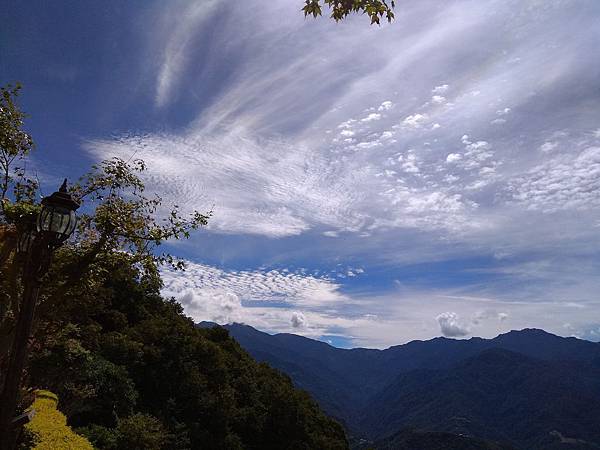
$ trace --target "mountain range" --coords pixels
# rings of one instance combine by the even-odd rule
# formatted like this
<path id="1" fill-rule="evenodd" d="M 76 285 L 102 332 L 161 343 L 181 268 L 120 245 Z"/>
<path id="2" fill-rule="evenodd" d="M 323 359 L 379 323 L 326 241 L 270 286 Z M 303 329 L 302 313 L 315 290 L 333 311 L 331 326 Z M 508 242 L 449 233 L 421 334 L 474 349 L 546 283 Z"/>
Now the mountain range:
<path id="1" fill-rule="evenodd" d="M 433 442 L 440 439 L 439 433 L 446 433 L 457 439 L 471 439 L 471 444 L 438 448 L 592 449 L 600 449 L 600 344 L 573 338 L 560 337 L 538 329 L 512 331 L 492 339 L 475 338 L 459 340 L 438 337 L 427 341 L 414 341 L 382 350 L 361 348 L 340 349 L 319 341 L 292 334 L 268 334 L 241 323 L 223 326 L 255 359 L 265 362 L 287 374 L 297 386 L 311 393 L 325 411 L 344 425 L 355 442 L 370 442 L 373 448 L 411 448 L 399 443 L 418 437 Z M 483 439 L 503 443 L 477 447 L 472 439 Z M 215 326 L 208 322 L 199 326 Z"/>

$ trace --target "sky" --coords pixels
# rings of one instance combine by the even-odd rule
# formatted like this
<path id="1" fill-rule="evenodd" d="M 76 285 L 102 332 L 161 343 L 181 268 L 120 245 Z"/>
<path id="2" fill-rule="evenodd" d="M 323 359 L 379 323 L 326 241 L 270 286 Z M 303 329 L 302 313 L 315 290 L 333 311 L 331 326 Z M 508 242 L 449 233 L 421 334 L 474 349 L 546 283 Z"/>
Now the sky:
<path id="1" fill-rule="evenodd" d="M 96 162 L 113 157 L 145 159 L 147 188 L 184 212 L 213 210 L 209 225 L 188 240 L 172 243 L 165 249 L 189 262 L 185 273 L 163 269 L 164 295 L 176 297 L 195 321 L 242 322 L 268 332 L 292 332 L 343 347 L 386 347 L 416 339 L 492 337 L 512 329 L 539 328 L 561 335 L 600 341 L 600 3 L 596 0 L 441 0 L 397 1 L 395 22 L 377 27 L 358 14 L 339 24 L 327 19 L 304 19 L 301 0 L 193 1 L 5 2 L 0 37 L 0 83 L 22 82 L 21 107 L 31 115 L 26 125 L 38 145 L 27 167 L 50 193 L 64 176 L 75 180 Z"/>

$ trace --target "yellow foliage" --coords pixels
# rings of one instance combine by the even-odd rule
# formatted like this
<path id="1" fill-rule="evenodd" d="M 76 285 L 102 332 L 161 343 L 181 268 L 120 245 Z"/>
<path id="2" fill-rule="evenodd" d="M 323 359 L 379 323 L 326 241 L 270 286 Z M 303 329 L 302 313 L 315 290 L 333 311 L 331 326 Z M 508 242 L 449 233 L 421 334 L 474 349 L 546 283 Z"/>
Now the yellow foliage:
<path id="1" fill-rule="evenodd" d="M 66 418 L 61 412 L 57 410 L 58 398 L 54 393 L 47 391 L 39 390 L 35 392 L 36 399 L 30 408 L 35 409 L 35 415 L 32 421 L 25 426 L 25 431 L 33 436 L 34 444 L 32 448 L 35 450 L 93 450 L 93 447 L 87 439 L 74 433 L 66 423 Z"/>

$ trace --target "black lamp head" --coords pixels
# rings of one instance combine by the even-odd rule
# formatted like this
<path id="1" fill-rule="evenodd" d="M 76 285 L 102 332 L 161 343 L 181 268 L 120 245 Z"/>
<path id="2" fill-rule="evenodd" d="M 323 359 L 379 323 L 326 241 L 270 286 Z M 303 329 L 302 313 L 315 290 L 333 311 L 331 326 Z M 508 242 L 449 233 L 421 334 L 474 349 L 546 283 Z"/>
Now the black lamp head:
<path id="1" fill-rule="evenodd" d="M 46 235 L 54 245 L 58 245 L 67 240 L 74 230 L 77 222 L 75 211 L 79 208 L 80 204 L 72 198 L 67 189 L 67 180 L 65 179 L 58 191 L 42 199 L 42 209 L 38 217 L 37 224 L 37 231 Z"/>

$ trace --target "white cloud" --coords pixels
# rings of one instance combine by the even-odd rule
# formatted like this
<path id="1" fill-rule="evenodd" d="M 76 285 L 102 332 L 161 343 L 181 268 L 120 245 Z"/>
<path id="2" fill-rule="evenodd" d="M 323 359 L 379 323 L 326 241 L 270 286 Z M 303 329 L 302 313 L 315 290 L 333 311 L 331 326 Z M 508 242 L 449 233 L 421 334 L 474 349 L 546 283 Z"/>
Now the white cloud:
<path id="1" fill-rule="evenodd" d="M 356 121 L 357 120 L 351 119 L 348 120 L 338 125 L 338 128 L 352 128 L 352 127 Z"/>
<path id="2" fill-rule="evenodd" d="M 360 120 L 362 122 L 369 122 L 376 121 L 381 119 L 381 114 L 377 113 L 370 113 L 369 115 L 365 117 Z"/>
<path id="3" fill-rule="evenodd" d="M 436 318 L 440 327 L 440 330 L 443 336 L 448 337 L 463 337 L 473 333 L 473 328 L 475 327 L 479 328 L 487 324 L 487 322 L 491 320 L 501 324 L 507 320 L 509 316 L 506 312 L 498 312 L 491 310 L 481 310 L 474 313 L 470 320 L 466 321 L 461 319 L 457 313 L 453 312 L 446 312 L 439 314 Z M 492 329 L 496 328 L 492 324 Z"/>
<path id="4" fill-rule="evenodd" d="M 548 153 L 552 151 L 558 147 L 558 143 L 556 142 L 545 142 L 539 147 L 540 151 L 545 152 L 543 153 Z"/>
<path id="5" fill-rule="evenodd" d="M 550 212 L 560 210 L 585 210 L 600 207 L 600 147 L 587 147 L 574 157 L 570 155 L 559 155 L 533 168 L 525 175 L 513 179 L 510 184 L 509 190 L 514 200 L 525 205 L 529 209 Z"/>
<path id="6" fill-rule="evenodd" d="M 166 268 L 162 271 L 164 283 L 163 294 L 177 297 L 193 292 L 195 298 L 210 298 L 209 303 L 216 304 L 220 309 L 235 310 L 241 302 L 250 301 L 263 302 L 267 304 L 271 302 L 289 302 L 290 304 L 311 307 L 331 306 L 340 301 L 347 301 L 346 297 L 339 292 L 340 286 L 325 276 L 320 277 L 306 274 L 301 271 L 292 272 L 277 270 L 226 271 L 210 266 L 189 262 L 185 271 L 173 271 Z"/>
<path id="7" fill-rule="evenodd" d="M 379 141 L 375 140 L 372 141 L 362 142 L 361 142 L 357 144 L 356 145 L 357 148 L 364 149 L 368 149 L 381 146 L 382 145 Z"/>
<path id="8" fill-rule="evenodd" d="M 449 174 L 444 177 L 443 181 L 447 183 L 452 183 L 456 182 L 460 180 L 460 177 L 459 177 L 455 175 Z"/>
<path id="9" fill-rule="evenodd" d="M 307 323 L 305 316 L 300 312 L 294 311 L 292 314 L 290 321 L 293 328 L 297 329 L 298 328 L 303 328 L 308 326 Z"/>
<path id="10" fill-rule="evenodd" d="M 340 292 L 340 285 L 327 276 L 312 275 L 301 269 L 291 271 L 286 269 L 278 270 L 273 269 L 245 270 L 222 270 L 215 267 L 188 261 L 186 271 L 174 271 L 165 266 L 161 273 L 164 283 L 162 294 L 167 297 L 174 297 L 183 305 L 185 312 L 197 322 L 204 321 L 213 321 L 219 323 L 242 322 L 265 330 L 298 332 L 313 337 L 318 337 L 334 327 L 348 326 L 356 321 L 350 315 L 339 313 L 342 309 L 351 307 L 356 301 Z"/>
<path id="11" fill-rule="evenodd" d="M 154 192 L 160 192 L 167 203 L 176 203 L 185 211 L 214 208 L 215 215 L 209 226 L 212 230 L 221 232 L 259 234 L 276 237 L 299 234 L 311 228 L 311 222 L 341 227 L 351 227 L 360 222 L 360 212 L 348 210 L 348 202 L 356 199 L 353 186 L 345 186 L 344 178 L 329 177 L 328 162 L 313 150 L 280 140 L 258 140 L 241 132 L 232 131 L 225 135 L 190 134 L 185 136 L 161 135 L 122 138 L 114 141 L 92 141 L 85 145 L 90 151 L 101 158 L 117 156 L 127 159 L 133 154 L 151 163 L 146 178 L 147 189 Z"/>
<path id="12" fill-rule="evenodd" d="M 446 337 L 464 337 L 470 333 L 468 327 L 460 323 L 460 320 L 457 314 L 453 312 L 445 312 L 435 317 L 439 324 L 441 333 Z"/>
<path id="13" fill-rule="evenodd" d="M 451 163 L 459 161 L 462 159 L 462 155 L 458 153 L 449 153 L 446 158 L 446 162 Z"/>
<path id="14" fill-rule="evenodd" d="M 191 3 L 183 10 L 182 14 L 164 14 L 162 18 L 162 27 L 169 30 L 169 36 L 165 43 L 164 49 L 160 59 L 160 65 L 156 79 L 156 87 L 155 102 L 157 106 L 164 106 L 175 97 L 173 91 L 183 74 L 190 59 L 190 54 L 193 50 L 193 36 L 202 28 L 202 24 L 210 19 L 219 2 L 215 0 L 210 0 L 200 3 Z"/>
<path id="15" fill-rule="evenodd" d="M 471 141 L 468 135 L 464 135 L 461 139 L 461 141 L 464 145 L 464 157 L 461 166 L 468 170 L 477 170 L 481 168 L 483 164 L 494 164 L 490 160 L 494 157 L 494 153 L 491 149 L 491 144 L 485 140 Z"/>
<path id="16" fill-rule="evenodd" d="M 414 152 L 409 151 L 407 155 L 399 155 L 398 160 L 404 172 L 409 173 L 418 173 L 420 172 L 418 159 Z"/>
<path id="17" fill-rule="evenodd" d="M 507 321 L 509 314 L 504 312 L 497 312 L 493 310 L 484 310 L 482 311 L 477 311 L 472 318 L 471 323 L 473 326 L 477 326 L 482 325 L 485 321 L 490 320 L 495 320 L 501 322 Z"/>
<path id="18" fill-rule="evenodd" d="M 445 85 L 440 85 L 433 88 L 432 91 L 433 94 L 442 94 L 448 91 L 449 85 L 447 84 L 443 84 Z"/>
<path id="19" fill-rule="evenodd" d="M 385 101 L 381 103 L 382 104 L 378 107 L 378 111 L 385 111 L 390 110 L 393 106 L 393 102 L 389 101 Z"/>
<path id="20" fill-rule="evenodd" d="M 414 128 L 418 128 L 422 126 L 424 122 L 428 121 L 428 116 L 425 114 L 416 113 L 408 116 L 402 121 L 402 125 Z"/>

